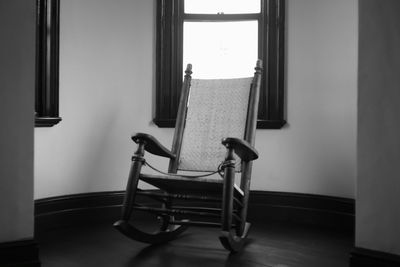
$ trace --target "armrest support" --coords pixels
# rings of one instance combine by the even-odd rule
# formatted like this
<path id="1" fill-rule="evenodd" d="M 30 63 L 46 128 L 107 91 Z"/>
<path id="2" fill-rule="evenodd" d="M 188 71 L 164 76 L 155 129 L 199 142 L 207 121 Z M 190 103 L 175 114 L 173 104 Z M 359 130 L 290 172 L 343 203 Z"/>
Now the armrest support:
<path id="1" fill-rule="evenodd" d="M 132 135 L 132 139 L 135 143 L 139 143 L 142 142 L 146 145 L 144 145 L 144 149 L 150 153 L 156 155 L 173 159 L 176 157 L 171 151 L 163 146 L 156 138 L 151 135 L 143 133 L 137 133 Z"/>
<path id="2" fill-rule="evenodd" d="M 237 155 L 244 161 L 250 161 L 254 160 L 258 158 L 258 154 L 257 150 L 246 141 L 238 138 L 233 138 L 230 137 L 222 139 L 222 144 L 229 149 L 230 148 L 232 148 Z"/>

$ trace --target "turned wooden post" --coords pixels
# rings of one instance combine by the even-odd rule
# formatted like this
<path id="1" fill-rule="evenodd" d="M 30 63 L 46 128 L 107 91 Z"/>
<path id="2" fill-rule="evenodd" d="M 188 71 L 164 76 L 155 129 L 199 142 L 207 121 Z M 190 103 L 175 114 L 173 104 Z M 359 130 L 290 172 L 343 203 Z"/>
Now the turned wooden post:
<path id="1" fill-rule="evenodd" d="M 144 147 L 145 143 L 139 140 L 137 149 L 132 158 L 131 168 L 130 169 L 127 186 L 123 204 L 122 213 L 122 220 L 128 221 L 130 218 L 133 210 L 134 202 L 136 194 L 139 177 L 141 169 L 145 161 L 143 157 L 144 155 Z"/>
<path id="2" fill-rule="evenodd" d="M 221 223 L 222 225 L 222 231 L 226 231 L 229 232 L 231 228 L 232 223 L 233 207 L 233 203 L 235 172 L 235 161 L 233 148 L 227 146 L 227 152 L 225 160 L 223 164 L 224 172 L 223 196 L 222 199 L 222 219 Z"/>
<path id="3" fill-rule="evenodd" d="M 260 89 L 262 69 L 262 61 L 259 59 L 256 64 L 254 76 L 251 87 L 250 95 L 249 100 L 249 105 L 244 139 L 254 146 L 255 142 L 255 136 L 257 123 Z M 241 215 L 242 221 L 241 226 L 239 231 L 242 232 L 244 229 L 247 216 L 247 209 L 249 198 L 250 185 L 251 179 L 252 165 L 252 161 L 247 162 L 242 162 L 242 170 L 240 187 L 244 193 L 243 200 L 243 207 L 241 210 Z"/>
<path id="4" fill-rule="evenodd" d="M 172 173 L 176 173 L 178 168 L 181 147 L 185 124 L 187 111 L 187 106 L 189 95 L 191 82 L 192 66 L 191 64 L 188 64 L 186 69 L 183 83 L 181 93 L 175 128 L 171 152 L 177 157 L 170 160 L 168 172 Z"/>

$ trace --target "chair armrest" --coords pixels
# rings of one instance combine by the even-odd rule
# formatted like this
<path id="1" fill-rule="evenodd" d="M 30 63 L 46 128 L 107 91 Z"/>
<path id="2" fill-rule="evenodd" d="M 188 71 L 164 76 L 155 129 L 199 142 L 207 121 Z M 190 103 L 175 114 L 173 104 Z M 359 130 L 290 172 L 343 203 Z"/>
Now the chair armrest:
<path id="1" fill-rule="evenodd" d="M 246 141 L 238 138 L 233 138 L 230 137 L 222 139 L 222 144 L 228 148 L 232 148 L 237 155 L 244 161 L 250 161 L 254 160 L 258 158 L 258 154 L 257 150 Z"/>
<path id="2" fill-rule="evenodd" d="M 132 139 L 135 143 L 139 143 L 142 142 L 146 145 L 144 145 L 144 149 L 150 153 L 156 155 L 173 159 L 177 157 L 168 149 L 163 146 L 156 138 L 151 135 L 143 133 L 137 133 L 132 135 Z"/>

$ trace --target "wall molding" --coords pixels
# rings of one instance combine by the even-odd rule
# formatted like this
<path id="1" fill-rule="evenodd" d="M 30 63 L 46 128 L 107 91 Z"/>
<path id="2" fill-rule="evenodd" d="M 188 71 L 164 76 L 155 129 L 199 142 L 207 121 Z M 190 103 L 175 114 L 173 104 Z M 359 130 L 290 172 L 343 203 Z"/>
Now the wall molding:
<path id="1" fill-rule="evenodd" d="M 0 244 L 0 267 L 39 267 L 41 266 L 39 258 L 38 246 L 36 242 L 32 238 L 27 240 L 23 240 L 1 243 Z"/>
<path id="2" fill-rule="evenodd" d="M 250 194 L 248 215 L 249 221 L 266 222 L 277 221 L 284 222 L 291 222 L 312 225 L 318 227 L 325 227 L 354 232 L 354 199 L 307 194 L 281 192 L 259 191 L 252 191 Z M 112 223 L 119 218 L 124 195 L 124 191 L 107 191 L 101 192 L 77 194 L 39 199 L 35 201 L 35 233 L 38 234 L 51 228 L 64 227 L 74 225 L 78 225 L 84 222 L 97 222 Z"/>
<path id="3" fill-rule="evenodd" d="M 350 260 L 350 267 L 377 267 L 375 266 L 384 267 L 396 267 L 400 266 L 400 255 L 396 255 L 392 254 L 363 248 L 355 247 L 351 253 Z"/>

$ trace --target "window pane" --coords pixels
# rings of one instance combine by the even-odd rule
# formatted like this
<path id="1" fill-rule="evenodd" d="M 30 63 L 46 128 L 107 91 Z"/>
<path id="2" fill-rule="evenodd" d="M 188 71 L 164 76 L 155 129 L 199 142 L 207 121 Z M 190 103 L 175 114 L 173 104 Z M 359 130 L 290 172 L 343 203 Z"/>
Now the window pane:
<path id="1" fill-rule="evenodd" d="M 185 13 L 189 13 L 200 14 L 198 13 L 207 14 L 217 14 L 218 12 L 222 12 L 226 14 L 232 14 L 255 13 L 260 13 L 260 4 L 261 0 L 185 0 Z"/>
<path id="2" fill-rule="evenodd" d="M 193 64 L 193 78 L 231 78 L 248 77 L 253 76 L 255 63 L 258 57 L 258 21 L 242 21 L 240 22 L 184 22 L 184 37 L 183 58 L 184 68 L 188 62 Z"/>

